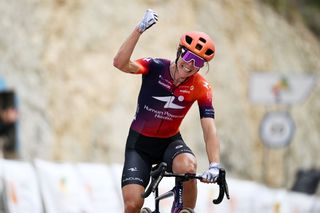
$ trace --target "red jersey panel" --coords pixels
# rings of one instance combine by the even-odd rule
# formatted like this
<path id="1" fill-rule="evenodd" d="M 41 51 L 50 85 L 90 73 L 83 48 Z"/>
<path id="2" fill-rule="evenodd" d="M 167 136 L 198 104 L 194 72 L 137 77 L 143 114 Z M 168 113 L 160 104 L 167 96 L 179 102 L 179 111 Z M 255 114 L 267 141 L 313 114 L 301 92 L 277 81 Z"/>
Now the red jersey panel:
<path id="1" fill-rule="evenodd" d="M 211 88 L 207 81 L 198 73 L 190 77 L 183 83 L 176 87 L 173 82 L 169 69 L 171 61 L 164 59 L 143 58 L 135 61 L 141 65 L 141 70 L 138 72 L 142 74 L 142 82 L 140 92 L 138 98 L 137 110 L 133 121 L 130 128 L 145 136 L 163 138 L 172 136 L 179 132 L 179 128 L 182 121 L 188 111 L 194 102 L 197 101 L 199 108 L 200 118 L 209 117 L 214 118 L 214 109 L 212 103 L 212 93 Z"/>

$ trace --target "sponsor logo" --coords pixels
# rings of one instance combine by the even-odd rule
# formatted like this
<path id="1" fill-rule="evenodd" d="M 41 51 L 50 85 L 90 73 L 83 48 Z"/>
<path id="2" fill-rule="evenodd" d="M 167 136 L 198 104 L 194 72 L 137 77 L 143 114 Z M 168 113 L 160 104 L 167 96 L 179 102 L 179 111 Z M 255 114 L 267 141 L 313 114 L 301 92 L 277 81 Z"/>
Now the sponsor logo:
<path id="1" fill-rule="evenodd" d="M 175 147 L 175 149 L 179 149 L 183 147 L 183 145 L 179 145 Z"/>
<path id="2" fill-rule="evenodd" d="M 124 183 L 130 181 L 137 181 L 143 183 L 143 180 L 141 178 L 133 177 L 130 177 L 123 179 L 122 183 L 123 182 Z"/>
<path id="3" fill-rule="evenodd" d="M 147 57 L 143 59 L 144 61 L 149 62 L 151 59 L 151 57 Z"/>
<path id="4" fill-rule="evenodd" d="M 135 172 L 140 171 L 136 168 L 138 167 L 134 167 L 127 169 L 132 172 Z"/>
<path id="5" fill-rule="evenodd" d="M 159 75 L 159 78 L 158 83 L 167 89 L 170 90 L 172 86 L 172 82 L 171 82 L 165 78 L 161 75 Z"/>
<path id="6" fill-rule="evenodd" d="M 188 90 L 180 90 L 181 94 L 182 93 L 190 94 L 190 91 Z"/>
<path id="7" fill-rule="evenodd" d="M 209 89 L 209 83 L 208 82 L 204 82 L 203 85 L 205 87 L 208 89 Z"/>
<path id="8" fill-rule="evenodd" d="M 192 85 L 190 86 L 180 86 L 179 89 L 180 89 L 179 92 L 187 94 L 188 94 L 192 93 L 190 92 L 194 90 L 194 86 Z"/>
<path id="9" fill-rule="evenodd" d="M 164 87 L 168 89 L 171 89 L 171 86 L 165 83 L 160 80 L 157 82 Z"/>
<path id="10" fill-rule="evenodd" d="M 185 116 L 183 115 L 178 115 L 172 114 L 167 111 L 163 111 L 154 109 L 149 107 L 150 106 L 145 105 L 144 108 L 144 110 L 148 110 L 146 111 L 154 113 L 155 118 L 167 120 L 180 119 L 181 119 Z"/>
<path id="11" fill-rule="evenodd" d="M 174 96 L 169 96 L 159 97 L 153 96 L 153 98 L 163 102 L 165 102 L 164 108 L 173 109 L 182 109 L 186 107 L 182 106 L 181 106 L 174 103 L 172 102 L 174 101 L 176 97 Z M 179 96 L 178 99 L 179 101 L 183 101 L 184 99 L 184 97 L 183 96 Z"/>

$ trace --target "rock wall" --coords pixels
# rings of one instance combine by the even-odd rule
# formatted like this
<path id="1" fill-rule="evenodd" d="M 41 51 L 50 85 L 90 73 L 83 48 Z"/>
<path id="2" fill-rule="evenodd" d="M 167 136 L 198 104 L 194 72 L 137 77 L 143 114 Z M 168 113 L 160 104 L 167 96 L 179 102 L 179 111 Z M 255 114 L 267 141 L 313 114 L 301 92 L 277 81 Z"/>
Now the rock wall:
<path id="1" fill-rule="evenodd" d="M 291 186 L 297 168 L 320 167 L 317 157 L 320 150 L 320 114 L 319 83 L 315 86 L 311 95 L 305 102 L 289 108 L 297 127 L 293 141 L 288 148 L 277 150 L 265 149 L 259 138 L 259 125 L 263 115 L 268 110 L 263 106 L 252 105 L 248 97 L 249 80 L 251 72 L 275 72 L 289 74 L 307 73 L 318 76 L 320 68 L 320 43 L 301 22 L 288 23 L 260 1 L 250 0 L 237 1 L 229 0 L 189 0 L 185 1 L 173 0 L 134 0 L 130 1 L 108 0 L 46 0 L 0 1 L 0 75 L 6 79 L 8 85 L 16 90 L 19 99 L 20 131 L 19 157 L 26 160 L 37 158 L 62 161 L 122 162 L 125 142 L 129 126 L 135 111 L 136 99 L 141 81 L 139 76 L 125 74 L 115 69 L 112 65 L 113 58 L 122 41 L 126 38 L 140 19 L 147 8 L 152 8 L 158 12 L 160 21 L 143 35 L 134 52 L 134 58 L 148 56 L 174 59 L 178 40 L 181 34 L 190 30 L 199 30 L 207 32 L 216 42 L 217 54 L 210 66 L 210 72 L 204 74 L 214 88 L 214 102 L 217 116 L 216 120 L 221 141 L 222 161 L 232 176 L 266 182 L 273 186 Z M 185 120 L 181 129 L 187 142 L 199 157 L 199 169 L 207 168 L 207 164 L 199 120 L 198 109 L 195 105 Z"/>

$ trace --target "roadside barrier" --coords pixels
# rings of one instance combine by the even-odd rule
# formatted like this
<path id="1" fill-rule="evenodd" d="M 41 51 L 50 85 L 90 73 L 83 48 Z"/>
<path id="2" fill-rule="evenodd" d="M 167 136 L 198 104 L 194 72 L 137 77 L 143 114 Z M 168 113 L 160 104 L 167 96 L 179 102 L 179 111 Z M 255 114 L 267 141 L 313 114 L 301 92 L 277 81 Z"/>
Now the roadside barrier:
<path id="1" fill-rule="evenodd" d="M 118 212 L 123 212 L 120 182 L 122 166 L 118 164 L 78 163 L 60 163 L 37 159 L 32 162 L 28 162 L 8 160 L 0 160 L 0 213 L 87 213 Z M 212 198 L 217 197 L 220 188 L 215 184 L 198 184 L 198 199 L 195 211 L 203 213 L 209 212 L 222 213 L 233 213 L 244 212 L 248 213 L 263 212 L 283 213 L 302 212 L 314 213 L 320 212 L 320 198 L 314 195 L 313 196 L 301 193 L 289 191 L 284 189 L 272 189 L 251 181 L 245 181 L 227 177 L 231 200 L 224 199 L 220 205 L 212 205 Z M 168 178 L 163 180 L 159 186 L 159 190 L 164 192 L 170 190 L 174 183 L 172 179 Z M 160 207 L 163 212 L 169 212 L 171 203 L 170 198 L 162 202 Z M 145 202 L 145 206 L 153 206 L 153 197 L 149 196 Z"/>

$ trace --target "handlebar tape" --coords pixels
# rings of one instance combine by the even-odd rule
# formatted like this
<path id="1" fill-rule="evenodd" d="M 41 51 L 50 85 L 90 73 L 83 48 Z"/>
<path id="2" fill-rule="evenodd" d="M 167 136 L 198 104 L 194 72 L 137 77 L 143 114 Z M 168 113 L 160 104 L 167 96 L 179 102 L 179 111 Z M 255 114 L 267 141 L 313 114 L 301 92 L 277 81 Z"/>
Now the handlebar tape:
<path id="1" fill-rule="evenodd" d="M 152 181 L 149 186 L 145 192 L 141 194 L 141 197 L 144 198 L 148 197 L 151 193 L 155 191 L 159 184 L 162 179 L 167 167 L 167 164 L 163 162 L 162 161 L 155 169 L 154 167 L 150 173 L 151 178 L 152 176 Z"/>

